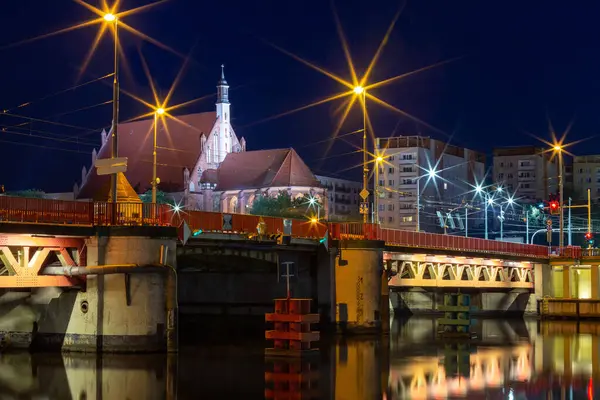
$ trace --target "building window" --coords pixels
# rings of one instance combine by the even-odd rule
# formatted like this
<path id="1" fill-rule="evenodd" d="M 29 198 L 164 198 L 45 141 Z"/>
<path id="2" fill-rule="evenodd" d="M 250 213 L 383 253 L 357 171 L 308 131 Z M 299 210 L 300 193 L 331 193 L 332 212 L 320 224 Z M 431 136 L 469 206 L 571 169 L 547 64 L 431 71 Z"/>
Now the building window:
<path id="1" fill-rule="evenodd" d="M 379 207 L 379 211 L 382 212 L 380 211 L 385 211 L 385 206 L 384 204 L 380 204 Z"/>
<path id="2" fill-rule="evenodd" d="M 501 161 L 499 166 L 502 167 L 500 168 L 504 167 L 504 163 L 502 162 Z"/>
<path id="3" fill-rule="evenodd" d="M 412 173 L 413 171 L 412 167 L 403 167 L 403 171 L 402 172 L 408 173 Z"/>
<path id="4" fill-rule="evenodd" d="M 395 173 L 394 172 L 394 168 L 393 167 L 389 167 L 388 169 L 388 173 L 391 174 Z"/>
<path id="5" fill-rule="evenodd" d="M 408 185 L 413 184 L 413 183 L 412 179 L 403 179 L 402 182 L 403 184 Z"/>
<path id="6" fill-rule="evenodd" d="M 380 179 L 379 182 L 379 186 L 383 186 L 385 185 L 385 181 L 382 179 Z"/>
<path id="7" fill-rule="evenodd" d="M 379 174 L 383 174 L 384 172 L 383 168 L 379 168 Z"/>
<path id="8" fill-rule="evenodd" d="M 206 161 L 207 163 L 211 162 L 211 157 L 212 159 L 211 152 L 211 148 L 212 147 L 208 146 L 207 147 Z"/>
<path id="9" fill-rule="evenodd" d="M 388 204 L 388 211 L 394 211 L 394 205 L 392 204 Z"/>
<path id="10" fill-rule="evenodd" d="M 223 114 L 225 115 L 224 120 L 227 121 L 227 113 Z"/>
<path id="11" fill-rule="evenodd" d="M 388 193 L 388 198 L 391 199 L 393 198 L 393 193 L 391 192 Z"/>
<path id="12" fill-rule="evenodd" d="M 391 186 L 395 185 L 394 184 L 394 180 L 388 180 L 388 184 Z"/>
<path id="13" fill-rule="evenodd" d="M 411 216 L 405 216 L 403 217 L 402 218 L 402 222 L 411 222 L 413 221 L 413 217 Z"/>
<path id="14" fill-rule="evenodd" d="M 498 179 L 500 180 L 504 179 L 504 175 L 503 173 L 499 173 L 498 175 Z"/>
<path id="15" fill-rule="evenodd" d="M 444 190 L 447 190 L 448 188 L 447 182 L 444 182 Z"/>
<path id="16" fill-rule="evenodd" d="M 392 155 L 393 156 L 389 156 L 388 159 L 390 161 L 394 161 L 394 156 Z"/>
<path id="17" fill-rule="evenodd" d="M 391 223 L 393 222 L 393 217 L 391 216 L 389 217 L 388 218 L 388 222 Z"/>
<path id="18" fill-rule="evenodd" d="M 513 179 L 513 174 L 512 173 L 508 173 L 507 176 L 508 179 Z"/>

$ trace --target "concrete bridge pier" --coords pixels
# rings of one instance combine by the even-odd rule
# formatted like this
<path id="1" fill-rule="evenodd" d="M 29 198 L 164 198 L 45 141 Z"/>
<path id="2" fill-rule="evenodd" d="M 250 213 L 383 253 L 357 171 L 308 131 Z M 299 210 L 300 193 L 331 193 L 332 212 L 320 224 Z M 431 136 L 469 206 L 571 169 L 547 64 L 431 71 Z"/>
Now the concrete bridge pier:
<path id="1" fill-rule="evenodd" d="M 382 309 L 382 274 L 384 274 L 383 261 L 384 242 L 380 241 L 354 240 L 340 240 L 334 245 L 338 250 L 338 255 L 335 259 L 334 291 L 335 295 L 336 315 L 335 321 L 339 331 L 349 333 L 365 333 L 381 331 L 382 326 L 382 317 L 390 314 Z M 389 305 L 389 301 L 385 301 L 385 305 Z"/>
<path id="2" fill-rule="evenodd" d="M 176 314 L 176 277 L 174 271 L 165 266 L 165 274 L 151 268 L 147 274 L 143 268 L 131 269 L 136 273 L 94 274 L 86 276 L 85 290 L 68 289 L 52 300 L 42 309 L 33 327 L 32 348 L 71 351 L 114 352 L 177 351 Z M 146 264 L 158 264 L 162 253 L 167 264 L 175 268 L 176 252 L 176 239 L 139 236 L 98 235 L 86 239 L 87 265 L 111 269 L 110 265 Z"/>

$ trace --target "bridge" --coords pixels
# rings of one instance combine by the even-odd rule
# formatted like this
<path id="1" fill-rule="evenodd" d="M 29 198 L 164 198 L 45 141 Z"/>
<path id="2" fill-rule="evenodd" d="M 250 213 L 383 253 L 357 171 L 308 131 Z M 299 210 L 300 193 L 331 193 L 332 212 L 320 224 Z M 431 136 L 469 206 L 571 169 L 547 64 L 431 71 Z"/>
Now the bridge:
<path id="1" fill-rule="evenodd" d="M 46 298 L 47 312 L 38 322 L 38 334 L 46 329 L 49 342 L 95 347 L 97 331 L 109 339 L 104 348 L 130 348 L 126 341 L 131 339 L 144 348 L 156 349 L 174 330 L 178 299 L 216 310 L 234 306 L 255 314 L 272 305 L 272 299 L 283 294 L 275 276 L 282 261 L 293 261 L 298 267 L 294 295 L 309 297 L 324 317 L 345 329 L 373 329 L 381 326 L 390 300 L 394 307 L 428 311 L 435 310 L 444 291 L 472 291 L 473 305 L 489 311 L 537 312 L 537 301 L 547 294 L 552 262 L 575 263 L 598 254 L 577 248 L 553 249 L 549 247 L 427 233 L 385 229 L 373 224 L 324 222 L 316 219 L 294 219 L 190 210 L 170 205 L 134 203 L 78 202 L 0 196 L 0 288 L 72 287 L 79 290 L 59 291 Z M 97 326 L 106 314 L 111 323 L 100 330 Z M 148 326 L 154 326 L 154 333 L 149 333 Z M 0 334 L 5 329 L 0 320 Z"/>
<path id="2" fill-rule="evenodd" d="M 549 255 L 548 247 L 400 230 L 384 229 L 372 224 L 354 223 L 325 223 L 314 220 L 296 220 L 272 217 L 187 210 L 172 206 L 137 203 L 118 203 L 67 201 L 0 196 L 0 256 L 5 268 L 0 279 L 0 287 L 74 286 L 78 283 L 72 279 L 44 276 L 42 267 L 50 261 L 59 261 L 62 266 L 84 265 L 83 240 L 92 230 L 72 228 L 150 226 L 179 228 L 184 220 L 199 239 L 210 234 L 237 235 L 248 238 L 256 235 L 258 223 L 263 220 L 269 234 L 288 234 L 293 239 L 305 239 L 317 241 L 327 236 L 332 240 L 375 240 L 385 242 L 385 258 L 397 275 L 390 285 L 401 287 L 466 287 L 474 284 L 486 288 L 531 288 L 533 283 L 532 265 L 536 262 L 547 262 Z M 50 225 L 65 227 L 56 235 L 48 235 Z M 28 233 L 27 228 L 15 229 L 15 223 L 31 227 Z"/>

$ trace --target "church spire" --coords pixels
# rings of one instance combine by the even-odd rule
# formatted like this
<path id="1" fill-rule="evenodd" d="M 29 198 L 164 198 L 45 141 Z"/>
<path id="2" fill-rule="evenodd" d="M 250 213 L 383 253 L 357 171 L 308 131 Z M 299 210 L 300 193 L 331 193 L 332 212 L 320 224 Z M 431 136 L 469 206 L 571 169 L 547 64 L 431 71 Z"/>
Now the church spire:
<path id="1" fill-rule="evenodd" d="M 228 89 L 229 87 L 225 78 L 224 73 L 224 66 L 222 63 L 221 68 L 221 76 L 218 82 L 217 87 L 217 104 L 227 104 L 229 103 L 228 96 Z"/>

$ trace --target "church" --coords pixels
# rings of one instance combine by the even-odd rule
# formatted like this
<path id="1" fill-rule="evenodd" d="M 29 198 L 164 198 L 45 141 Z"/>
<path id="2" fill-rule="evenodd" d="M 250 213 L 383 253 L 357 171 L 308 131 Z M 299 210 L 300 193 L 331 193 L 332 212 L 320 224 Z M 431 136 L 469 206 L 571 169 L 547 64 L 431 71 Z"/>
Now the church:
<path id="1" fill-rule="evenodd" d="M 229 101 L 229 88 L 222 65 L 220 78 L 217 84 L 216 111 L 184 115 L 171 118 L 159 119 L 157 127 L 157 175 L 160 180 L 158 189 L 171 195 L 188 209 L 244 214 L 257 196 L 273 196 L 284 190 L 293 197 L 311 195 L 321 200 L 326 215 L 328 211 L 326 189 L 293 149 L 279 149 L 247 151 L 245 139 L 237 136 L 231 122 L 231 105 Z M 118 176 L 118 201 L 139 201 L 138 195 L 151 191 L 154 118 L 118 125 L 119 157 L 128 157 L 128 170 Z M 110 158 L 110 133 L 103 130 L 101 134 L 101 149 L 92 153 L 92 165 L 89 169 L 83 167 L 81 184 L 74 187 L 75 198 L 99 201 L 110 201 L 110 176 L 98 175 L 94 166 L 96 159 Z"/>

